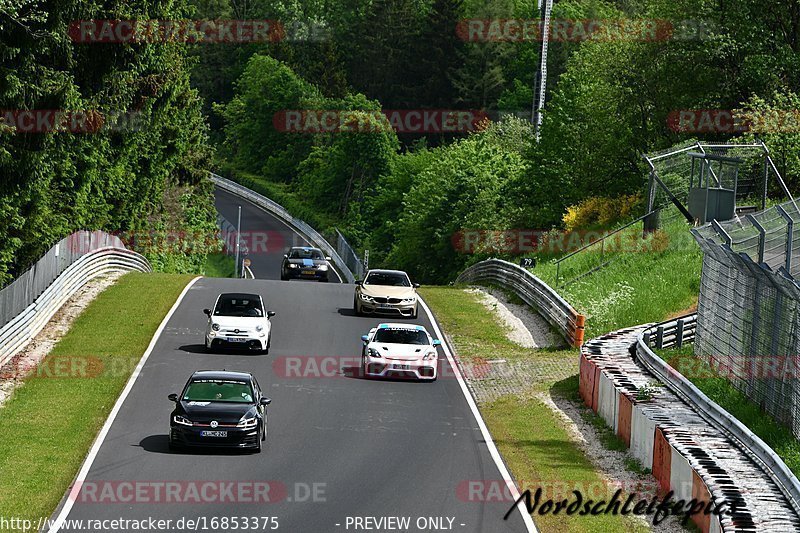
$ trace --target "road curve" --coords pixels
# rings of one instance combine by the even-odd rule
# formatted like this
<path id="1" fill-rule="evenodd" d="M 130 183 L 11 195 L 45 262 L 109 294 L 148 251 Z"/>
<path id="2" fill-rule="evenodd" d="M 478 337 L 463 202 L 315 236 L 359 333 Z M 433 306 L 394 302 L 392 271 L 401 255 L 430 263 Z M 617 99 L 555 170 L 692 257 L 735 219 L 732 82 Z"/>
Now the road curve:
<path id="1" fill-rule="evenodd" d="M 215 192 L 215 204 L 218 212 L 236 227 L 238 212 L 238 206 L 242 205 L 241 234 L 240 250 L 248 249 L 247 257 L 251 260 L 251 269 L 257 279 L 280 279 L 280 268 L 283 256 L 287 248 L 294 246 L 304 246 L 309 245 L 306 239 L 299 235 L 283 222 L 250 202 L 217 188 Z M 330 277 L 330 282 L 340 282 L 341 278 L 336 274 Z"/>
<path id="2" fill-rule="evenodd" d="M 95 457 L 83 487 L 97 491 L 94 496 L 84 491 L 73 505 L 68 519 L 169 519 L 242 516 L 275 516 L 281 531 L 326 532 L 358 530 L 347 526 L 348 517 L 411 517 L 410 531 L 434 531 L 432 527 L 417 529 L 412 525 L 421 517 L 453 518 L 450 531 L 526 531 L 520 514 L 514 512 L 507 522 L 502 519 L 510 504 L 486 503 L 465 497 L 466 482 L 481 480 L 492 482 L 501 479 L 459 385 L 449 370 L 435 383 L 366 380 L 343 375 L 342 369 L 356 360 L 360 352 L 360 336 L 379 320 L 351 315 L 352 285 L 202 278 L 188 292 L 168 322 Z M 262 454 L 209 451 L 170 453 L 167 448 L 168 415 L 173 405 L 165 398 L 169 392 L 179 392 L 189 374 L 196 369 L 220 369 L 252 371 L 273 401 L 269 411 L 269 438 Z M 202 346 L 203 308 L 210 306 L 218 293 L 227 291 L 260 292 L 270 308 L 277 311 L 270 355 L 207 354 Z M 183 481 L 185 486 L 202 481 L 218 482 L 265 480 L 278 488 L 276 501 L 268 503 L 232 502 L 220 503 L 204 497 L 200 503 L 171 502 L 149 496 L 120 503 L 127 493 L 120 488 L 125 481 L 140 487 L 170 481 Z M 303 364 L 299 374 L 289 375 L 287 361 L 297 361 L 294 356 L 318 356 L 313 365 Z M 318 498 L 307 498 L 316 486 Z M 330 359 L 342 356 L 351 358 L 344 361 Z M 431 327 L 425 318 L 418 322 Z M 98 497 L 105 490 L 108 498 Z"/>
<path id="3" fill-rule="evenodd" d="M 250 252 L 256 280 L 202 278 L 193 285 L 172 314 L 92 460 L 81 490 L 73 492 L 67 520 L 172 519 L 169 530 L 227 530 L 214 517 L 261 517 L 257 530 L 273 530 L 275 523 L 262 518 L 277 517 L 277 531 L 304 532 L 371 531 L 427 531 L 512 532 L 527 531 L 520 512 L 502 520 L 511 503 L 485 496 L 502 485 L 502 477 L 489 452 L 477 422 L 447 360 L 440 355 L 440 379 L 433 383 L 366 380 L 350 375 L 361 351 L 360 336 L 380 321 L 375 318 L 353 316 L 351 285 L 276 281 L 284 247 L 306 242 L 269 214 L 222 191 L 217 191 L 217 209 L 235 224 L 237 205 L 242 205 L 242 232 L 264 232 L 272 246 Z M 179 391 L 194 369 L 223 369 L 253 372 L 270 398 L 268 440 L 261 455 L 219 451 L 169 452 L 167 446 L 168 419 L 172 406 L 165 396 Z M 203 348 L 204 308 L 211 306 L 220 291 L 259 292 L 274 316 L 272 347 L 269 355 L 207 353 Z M 161 484 L 179 482 L 181 493 L 173 499 L 152 490 Z M 268 500 L 247 496 L 256 484 L 269 483 Z M 239 482 L 234 500 L 220 497 L 231 482 Z M 212 493 L 193 498 L 190 491 L 210 484 Z M 433 332 L 430 322 L 421 312 L 419 322 Z M 482 494 L 474 498 L 467 490 L 478 485 Z M 67 521 L 62 531 L 79 531 Z M 192 527 L 179 519 L 203 521 Z M 388 517 L 400 517 L 400 522 L 385 522 Z M 131 487 L 145 490 L 140 494 L 131 493 Z M 125 530 L 118 522 L 114 529 Z"/>

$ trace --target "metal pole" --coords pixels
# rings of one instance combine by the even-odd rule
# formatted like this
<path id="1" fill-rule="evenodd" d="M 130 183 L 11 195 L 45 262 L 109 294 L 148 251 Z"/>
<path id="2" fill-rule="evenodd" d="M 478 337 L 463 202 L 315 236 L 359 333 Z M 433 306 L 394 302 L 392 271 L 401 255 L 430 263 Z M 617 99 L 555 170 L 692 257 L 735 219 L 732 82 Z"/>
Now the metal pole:
<path id="1" fill-rule="evenodd" d="M 732 245 L 732 239 L 730 235 L 722 227 L 716 219 L 714 219 L 710 222 L 712 227 L 718 235 L 720 235 L 724 240 L 729 249 Z"/>
<path id="2" fill-rule="evenodd" d="M 776 208 L 780 214 L 787 222 L 787 240 L 785 254 L 786 252 L 785 266 L 787 273 L 791 274 L 793 245 L 793 220 L 781 205 L 777 205 Z"/>
<path id="3" fill-rule="evenodd" d="M 758 258 L 758 263 L 760 264 L 764 262 L 765 243 L 766 237 L 766 230 L 757 220 L 752 214 L 748 214 L 746 217 L 753 225 L 757 229 L 759 233 Z"/>
<path id="4" fill-rule="evenodd" d="M 238 278 L 239 276 L 239 266 L 240 244 L 241 216 L 241 204 L 238 208 L 237 229 L 236 239 L 235 254 L 235 277 Z"/>
<path id="5" fill-rule="evenodd" d="M 540 130 L 542 122 L 542 116 L 541 111 L 544 105 L 546 89 L 547 71 L 547 56 L 549 43 L 550 17 L 554 0 L 544 0 L 544 8 L 542 12 L 542 23 L 541 27 L 542 35 L 542 44 L 540 54 L 540 60 L 539 71 L 537 75 L 538 86 L 536 89 L 532 120 L 534 125 L 535 137 L 537 143 L 540 139 Z M 542 0 L 539 0 L 538 5 L 539 9 L 542 10 Z"/>

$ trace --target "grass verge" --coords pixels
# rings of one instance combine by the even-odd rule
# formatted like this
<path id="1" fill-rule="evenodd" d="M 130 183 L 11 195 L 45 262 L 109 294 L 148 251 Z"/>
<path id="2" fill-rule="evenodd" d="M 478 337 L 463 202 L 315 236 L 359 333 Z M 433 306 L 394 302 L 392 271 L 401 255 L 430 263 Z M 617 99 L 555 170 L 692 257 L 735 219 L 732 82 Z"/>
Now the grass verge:
<path id="1" fill-rule="evenodd" d="M 795 475 L 800 476 L 800 444 L 789 428 L 778 422 L 744 394 L 734 387 L 732 383 L 725 378 L 720 376 L 706 363 L 694 355 L 693 345 L 687 345 L 679 349 L 670 349 L 654 350 L 658 355 L 679 371 L 705 394 L 756 434 L 777 453 Z"/>
<path id="2" fill-rule="evenodd" d="M 76 320 L 68 332 L 0 410 L 0 458 L 0 516 L 36 520 L 51 515 L 76 474 L 103 423 L 163 318 L 192 276 L 182 275 L 130 273 L 124 276 L 95 299 Z"/>
<path id="3" fill-rule="evenodd" d="M 227 254 L 222 253 L 208 254 L 203 270 L 203 274 L 208 277 L 229 278 L 234 277 L 235 271 L 235 259 Z"/>
<path id="4" fill-rule="evenodd" d="M 487 318 L 487 310 L 475 295 L 454 287 L 423 287 L 421 293 L 450 339 L 464 363 L 502 358 L 508 361 L 534 361 L 544 366 L 555 361 L 562 370 L 556 375 L 538 374 L 540 379 L 530 381 L 524 394 L 504 397 L 480 405 L 481 412 L 504 460 L 523 489 L 542 488 L 544 493 L 554 497 L 571 498 L 573 489 L 581 490 L 585 497 L 589 494 L 609 498 L 615 491 L 606 485 L 585 454 L 572 439 L 561 419 L 537 396 L 552 389 L 554 393 L 568 395 L 572 389 L 577 397 L 577 350 L 535 350 L 523 348 L 508 340 L 504 328 L 495 321 Z M 534 520 L 541 531 L 607 532 L 648 530 L 645 526 L 626 517 L 610 515 L 590 516 L 570 516 L 562 514 L 535 515 Z M 508 508 L 499 508 L 498 512 L 505 512 Z M 564 379 L 564 375 L 571 373 L 571 377 Z"/>
<path id="5" fill-rule="evenodd" d="M 550 260 L 540 260 L 532 272 L 558 291 L 570 304 L 587 317 L 586 340 L 611 331 L 643 323 L 662 321 L 680 311 L 696 306 L 703 255 L 684 221 L 667 223 L 659 237 L 645 241 L 637 240 L 638 251 L 629 251 L 635 246 L 626 246 L 622 252 L 604 253 L 603 260 L 614 259 L 601 269 L 574 282 L 561 286 L 556 285 L 556 267 Z M 562 266 L 561 275 L 568 278 L 602 263 L 599 249 L 590 249 L 567 260 Z M 636 238 L 640 237 L 641 228 L 631 228 L 636 230 Z"/>

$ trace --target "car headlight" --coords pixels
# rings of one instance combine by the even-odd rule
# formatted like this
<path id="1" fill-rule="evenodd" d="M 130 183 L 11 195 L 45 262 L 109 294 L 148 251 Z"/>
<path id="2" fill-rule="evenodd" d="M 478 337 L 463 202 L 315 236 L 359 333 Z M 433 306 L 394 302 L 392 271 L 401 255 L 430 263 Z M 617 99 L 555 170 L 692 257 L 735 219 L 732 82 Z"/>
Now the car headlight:
<path id="1" fill-rule="evenodd" d="M 220 329 L 220 325 L 216 323 L 212 323 L 211 327 L 213 331 L 219 331 Z"/>
<path id="2" fill-rule="evenodd" d="M 299 268 L 299 265 L 294 263 L 289 263 L 288 266 L 290 268 Z"/>
<path id="3" fill-rule="evenodd" d="M 416 297 L 411 297 L 407 298 L 403 298 L 402 301 L 404 303 L 411 303 L 415 301 L 416 299 Z"/>
<path id="4" fill-rule="evenodd" d="M 377 358 L 381 358 L 381 354 L 376 350 L 372 348 L 368 348 L 367 353 L 369 357 Z"/>
<path id="5" fill-rule="evenodd" d="M 237 425 L 237 428 L 253 428 L 257 426 L 257 418 L 253 417 L 255 418 L 245 418 L 241 419 Z"/>
<path id="6" fill-rule="evenodd" d="M 257 325 L 255 329 L 256 329 L 257 332 L 260 332 L 264 330 L 263 325 Z"/>
<path id="7" fill-rule="evenodd" d="M 181 425 L 192 426 L 193 424 L 192 422 L 183 416 L 179 415 L 175 415 L 173 418 L 174 422 Z"/>
<path id="8" fill-rule="evenodd" d="M 318 270 L 323 271 L 327 271 L 328 269 L 328 265 L 324 264 L 322 264 L 318 266 Z"/>
<path id="9" fill-rule="evenodd" d="M 373 301 L 373 297 L 370 296 L 362 293 L 360 296 L 362 300 L 367 301 Z"/>
<path id="10" fill-rule="evenodd" d="M 436 351 L 432 351 L 427 353 L 423 356 L 423 360 L 431 360 L 436 358 L 438 356 L 437 355 Z"/>

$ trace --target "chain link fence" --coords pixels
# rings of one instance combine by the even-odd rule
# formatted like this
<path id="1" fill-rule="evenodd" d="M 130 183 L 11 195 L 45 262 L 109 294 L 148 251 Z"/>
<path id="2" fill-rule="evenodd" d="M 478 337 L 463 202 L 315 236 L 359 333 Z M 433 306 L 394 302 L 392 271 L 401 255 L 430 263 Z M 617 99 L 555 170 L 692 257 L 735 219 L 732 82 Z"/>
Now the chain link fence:
<path id="1" fill-rule="evenodd" d="M 698 166 L 701 162 L 689 154 L 703 154 L 710 158 L 707 169 L 710 187 L 733 190 L 737 207 L 741 211 L 756 211 L 766 209 L 765 201 L 768 193 L 790 196 L 782 179 L 770 157 L 768 148 L 762 143 L 707 143 L 695 141 L 688 141 L 667 149 L 643 156 L 651 169 L 646 198 L 648 214 L 661 207 L 660 224 L 682 218 L 692 218 L 675 204 L 680 204 L 685 209 L 689 205 L 690 187 L 693 176 L 697 187 Z M 737 165 L 726 164 L 723 160 L 737 160 Z M 655 221 L 652 227 L 657 227 L 659 221 Z"/>
<path id="2" fill-rule="evenodd" d="M 755 214 L 721 223 L 715 222 L 692 231 L 704 254 L 696 330 L 695 353 L 773 417 L 790 427 L 796 437 L 800 438 L 800 387 L 797 382 L 800 355 L 800 289 L 796 277 L 800 269 L 798 223 L 800 219 L 800 211 L 793 200 Z"/>

